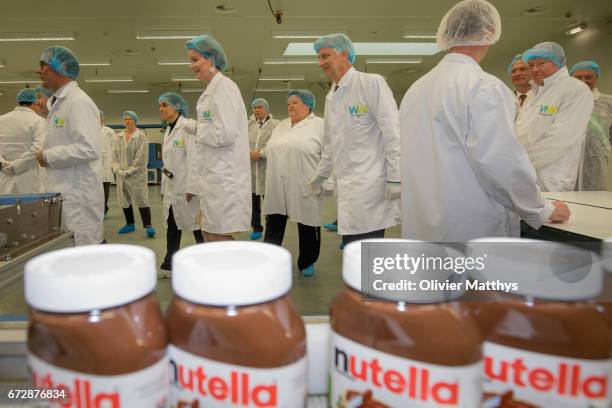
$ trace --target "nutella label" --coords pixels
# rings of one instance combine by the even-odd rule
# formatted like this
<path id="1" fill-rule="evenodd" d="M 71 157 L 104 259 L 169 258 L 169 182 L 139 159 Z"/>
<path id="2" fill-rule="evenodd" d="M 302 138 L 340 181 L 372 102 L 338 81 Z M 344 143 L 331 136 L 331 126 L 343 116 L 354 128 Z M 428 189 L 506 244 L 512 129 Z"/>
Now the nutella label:
<path id="1" fill-rule="evenodd" d="M 102 376 L 85 374 L 53 366 L 28 352 L 28 359 L 31 372 L 33 386 L 38 389 L 46 389 L 63 391 L 64 397 L 55 401 L 49 401 L 49 407 L 58 408 L 126 408 L 141 407 L 164 408 L 168 407 L 168 361 L 167 356 L 146 369 L 128 374 L 113 376 Z"/>
<path id="2" fill-rule="evenodd" d="M 330 398 L 332 408 L 361 407 L 371 406 L 379 408 L 390 407 L 480 407 L 481 397 L 482 365 L 478 363 L 465 366 L 451 367 L 428 364 L 396 356 L 363 346 L 332 331 L 331 365 L 330 369 L 331 381 Z"/>
<path id="3" fill-rule="evenodd" d="M 171 408 L 188 408 L 255 407 L 304 408 L 307 392 L 306 386 L 307 380 L 307 361 L 306 357 L 290 365 L 275 368 L 263 369 L 227 364 L 196 356 L 170 344 L 169 349 L 170 360 Z"/>
<path id="4" fill-rule="evenodd" d="M 486 342 L 483 349 L 484 359 L 484 392 L 489 395 L 493 394 L 502 396 L 511 392 L 513 400 L 519 401 L 541 407 L 588 408 L 602 408 L 612 406 L 610 383 L 612 371 L 612 360 L 594 360 L 576 359 L 537 353 Z"/>

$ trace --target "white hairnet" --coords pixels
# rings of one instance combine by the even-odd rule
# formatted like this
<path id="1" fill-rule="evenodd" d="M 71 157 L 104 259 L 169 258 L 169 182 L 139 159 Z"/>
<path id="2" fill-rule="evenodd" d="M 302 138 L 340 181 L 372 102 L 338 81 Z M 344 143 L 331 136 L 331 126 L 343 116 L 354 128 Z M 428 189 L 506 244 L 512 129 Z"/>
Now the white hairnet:
<path id="1" fill-rule="evenodd" d="M 447 50 L 453 47 L 458 46 L 492 45 L 498 41 L 501 35 L 502 28 L 500 15 L 496 8 L 491 4 L 485 0 L 465 0 L 458 3 L 448 11 L 440 23 L 437 34 L 437 44 L 441 50 Z"/>

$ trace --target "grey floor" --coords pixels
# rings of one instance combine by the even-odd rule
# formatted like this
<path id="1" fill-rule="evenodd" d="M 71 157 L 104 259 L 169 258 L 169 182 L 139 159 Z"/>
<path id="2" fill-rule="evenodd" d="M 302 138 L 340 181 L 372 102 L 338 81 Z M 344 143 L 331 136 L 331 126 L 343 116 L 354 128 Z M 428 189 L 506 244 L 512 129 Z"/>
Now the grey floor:
<path id="1" fill-rule="evenodd" d="M 315 264 L 315 275 L 310 278 L 303 278 L 297 269 L 295 262 L 298 252 L 297 228 L 295 223 L 288 222 L 283 246 L 291 252 L 293 259 L 293 283 L 292 296 L 301 314 L 306 315 L 327 314 L 331 301 L 342 287 L 341 268 L 342 251 L 339 249 L 340 237 L 337 233 L 322 230 L 322 240 L 319 260 Z M 137 231 L 119 236 L 116 231 L 125 223 L 122 210 L 118 207 L 114 186 L 111 187 L 109 203 L 110 210 L 104 222 L 104 235 L 109 243 L 121 243 L 145 246 L 152 249 L 156 254 L 158 267 L 164 257 L 166 241 L 162 218 L 160 187 L 152 184 L 149 188 L 149 198 L 152 214 L 153 225 L 157 231 L 157 235 L 151 239 L 145 235 L 139 215 L 136 210 Z M 11 320 L 15 317 L 25 318 L 27 310 L 23 297 L 22 283 L 18 282 L 9 289 L 0 293 L 0 320 Z M 163 309 L 167 307 L 172 295 L 171 279 L 159 279 L 156 291 Z M 324 206 L 323 219 L 325 223 L 333 221 L 336 217 L 336 200 L 333 196 L 326 199 Z M 193 234 L 183 233 L 182 247 L 194 244 Z M 386 237 L 400 237 L 399 227 L 387 230 Z M 249 233 L 239 233 L 236 238 L 242 240 L 249 240 Z"/>

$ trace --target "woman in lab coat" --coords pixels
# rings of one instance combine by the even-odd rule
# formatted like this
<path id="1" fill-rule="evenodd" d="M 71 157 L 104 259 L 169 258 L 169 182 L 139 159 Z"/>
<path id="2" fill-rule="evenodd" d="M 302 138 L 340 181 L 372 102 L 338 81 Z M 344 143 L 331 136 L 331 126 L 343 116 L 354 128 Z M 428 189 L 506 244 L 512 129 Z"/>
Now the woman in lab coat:
<path id="1" fill-rule="evenodd" d="M 183 97 L 173 92 L 168 92 L 161 95 L 158 99 L 160 118 L 167 123 L 162 148 L 162 157 L 165 170 L 162 175 L 161 190 L 163 198 L 163 215 L 167 230 L 167 251 L 160 269 L 171 271 L 171 259 L 180 247 L 182 230 L 192 231 L 197 243 L 204 243 L 199 221 L 198 200 L 192 197 L 187 198 L 186 194 L 188 165 L 190 161 L 190 155 L 193 144 L 195 125 L 194 120 L 188 118 L 188 105 Z"/>
<path id="2" fill-rule="evenodd" d="M 151 224 L 151 214 L 148 202 L 147 175 L 148 151 L 148 140 L 146 134 L 136 127 L 138 120 L 137 114 L 132 111 L 125 111 L 123 117 L 125 128 L 116 138 L 113 144 L 112 167 L 113 171 L 116 175 L 117 193 L 119 205 L 123 208 L 126 224 L 119 229 L 118 233 L 123 234 L 135 231 L 135 224 L 133 206 L 138 207 L 147 236 L 152 237 L 156 234 Z"/>
<path id="3" fill-rule="evenodd" d="M 299 247 L 298 268 L 306 278 L 314 274 L 314 264 L 319 257 L 322 195 L 316 196 L 311 195 L 309 183 L 315 176 L 322 154 L 323 120 L 312 113 L 315 105 L 315 98 L 309 90 L 294 90 L 289 92 L 287 101 L 289 118 L 280 122 L 274 130 L 266 148 L 267 162 L 266 185 L 263 212 L 266 216 L 265 242 L 281 245 L 283 240 L 287 218 L 298 223 Z"/>
<path id="4" fill-rule="evenodd" d="M 186 42 L 190 67 L 196 77 L 207 84 L 197 103 L 197 125 L 193 148 L 194 158 L 190 165 L 188 179 L 188 193 L 198 196 L 202 227 L 206 241 L 232 240 L 234 232 L 250 230 L 251 212 L 251 195 L 250 160 L 246 110 L 238 87 L 233 81 L 223 75 L 222 71 L 227 65 L 227 59 L 221 46 L 212 36 L 202 35 Z"/>

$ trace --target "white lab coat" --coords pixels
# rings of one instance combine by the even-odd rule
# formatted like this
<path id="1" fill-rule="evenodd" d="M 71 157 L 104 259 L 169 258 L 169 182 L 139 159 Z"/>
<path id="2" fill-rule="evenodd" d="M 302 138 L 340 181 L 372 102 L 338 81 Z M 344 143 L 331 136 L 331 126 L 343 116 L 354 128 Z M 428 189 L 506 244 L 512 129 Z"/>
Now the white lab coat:
<path id="1" fill-rule="evenodd" d="M 174 127 L 170 132 L 170 127 L 166 128 L 162 148 L 162 157 L 165 168 L 173 174 L 172 179 L 162 173 L 161 191 L 163 198 L 163 212 L 164 224 L 166 229 L 170 206 L 172 208 L 175 221 L 179 230 L 193 231 L 200 230 L 198 198 L 194 197 L 189 203 L 186 199 L 189 156 L 193 153 L 193 148 L 196 124 L 195 120 L 187 118 L 180 115 Z"/>
<path id="2" fill-rule="evenodd" d="M 102 152 L 101 128 L 98 109 L 89 96 L 79 88 L 76 82 L 72 81 L 58 90 L 54 95 L 57 99 L 52 106 L 51 97 L 48 102 L 49 113 L 44 144 L 43 159 L 49 165 L 46 169 L 50 192 L 61 192 L 64 199 L 62 209 L 62 223 L 65 228 L 74 232 L 75 245 L 84 245 L 97 244 L 102 242 L 104 202 L 103 186 L 97 172 Z"/>
<path id="3" fill-rule="evenodd" d="M 608 167 L 609 153 L 611 148 L 612 134 L 612 96 L 600 93 L 597 88 L 593 90 L 594 104 L 594 108 L 588 123 L 584 149 L 580 167 L 579 176 L 578 190 L 585 191 L 604 191 L 608 189 Z"/>
<path id="4" fill-rule="evenodd" d="M 395 226 L 400 223 L 400 200 L 385 200 L 386 181 L 400 182 L 400 153 L 398 111 L 392 92 L 381 75 L 358 72 L 352 66 L 337 84 L 339 87 L 334 93 L 335 83 L 326 98 L 324 120 L 324 151 L 317 175 L 330 178 L 333 169 L 337 182 L 338 206 L 338 232 L 343 235 L 361 234 Z"/>
<path id="5" fill-rule="evenodd" d="M 257 119 L 253 117 L 248 121 L 249 145 L 251 150 L 259 150 L 262 157 L 259 160 L 250 162 L 251 168 L 251 179 L 252 193 L 260 196 L 264 195 L 266 183 L 266 168 L 267 164 L 266 151 L 266 146 L 270 138 L 275 127 L 278 125 L 279 121 L 273 118 L 271 113 L 260 129 Z"/>
<path id="6" fill-rule="evenodd" d="M 42 148 L 46 125 L 46 121 L 28 107 L 18 106 L 12 111 L 0 117 L 0 161 L 8 162 L 15 174 L 10 174 L 0 171 L 0 194 L 17 194 L 36 193 L 42 191 L 40 175 L 40 167 L 36 161 L 35 152 Z"/>
<path id="7" fill-rule="evenodd" d="M 194 159 L 189 168 L 188 183 L 189 192 L 198 195 L 202 227 L 204 231 L 217 234 L 229 234 L 250 229 L 251 213 L 251 196 L 249 143 L 247 125 L 248 119 L 240 92 L 236 84 L 219 72 L 214 76 L 197 102 L 197 130 L 194 142 Z"/>
<path id="8" fill-rule="evenodd" d="M 102 126 L 101 134 L 103 143 L 103 153 L 102 157 L 103 169 L 102 182 L 113 182 L 114 180 L 113 172 L 111 162 L 112 164 L 112 154 L 113 142 L 117 134 L 110 128 L 106 126 Z"/>
<path id="9" fill-rule="evenodd" d="M 514 136 L 514 103 L 511 92 L 499 79 L 485 72 L 470 56 L 450 52 L 429 72 L 412 85 L 405 95 L 400 107 L 400 118 L 402 157 L 402 238 L 432 241 L 461 242 L 482 237 L 519 236 L 519 216 L 534 228 L 539 228 L 554 210 L 551 204 L 543 200 L 536 184 L 536 175 L 525 152 Z"/>
<path id="10" fill-rule="evenodd" d="M 544 191 L 558 192 L 563 191 L 573 191 L 576 186 L 577 176 L 588 123 L 593 107 L 593 95 L 589 88 L 578 80 L 569 76 L 567 68 L 563 67 L 557 72 L 544 80 L 544 86 L 535 85 L 532 89 L 534 94 L 527 99 L 517 118 L 516 129 L 518 139 L 525 149 L 536 171 L 540 188 Z"/>
<path id="11" fill-rule="evenodd" d="M 118 134 L 115 138 L 113 144 L 112 169 L 116 174 L 116 186 L 119 206 L 123 208 L 127 208 L 131 205 L 140 208 L 149 206 L 148 201 L 148 191 L 147 170 L 149 143 L 146 135 L 141 129 L 136 129 L 126 144 L 125 135 L 125 130 Z M 127 175 L 121 175 L 117 174 L 118 169 L 127 171 Z"/>
<path id="12" fill-rule="evenodd" d="M 525 106 L 527 102 L 527 99 L 533 94 L 532 89 L 531 89 L 525 93 L 526 97 L 525 101 L 524 101 L 522 106 L 520 100 L 521 93 L 515 89 L 516 90 L 513 90 L 512 94 L 514 97 L 515 105 L 515 109 L 516 113 L 515 114 L 515 118 L 517 117 L 523 106 Z"/>
<path id="13" fill-rule="evenodd" d="M 323 196 L 313 197 L 310 190 L 310 183 L 315 177 L 322 154 L 322 145 L 324 121 L 312 113 L 292 127 L 290 118 L 281 121 L 275 129 L 266 149 L 268 161 L 265 196 L 262 211 L 264 215 L 277 214 L 287 215 L 291 220 L 305 225 L 316 227 L 321 225 L 321 213 Z"/>

